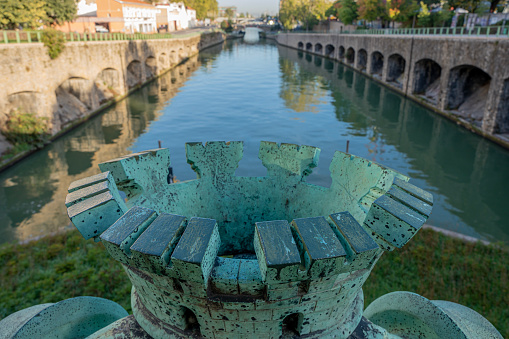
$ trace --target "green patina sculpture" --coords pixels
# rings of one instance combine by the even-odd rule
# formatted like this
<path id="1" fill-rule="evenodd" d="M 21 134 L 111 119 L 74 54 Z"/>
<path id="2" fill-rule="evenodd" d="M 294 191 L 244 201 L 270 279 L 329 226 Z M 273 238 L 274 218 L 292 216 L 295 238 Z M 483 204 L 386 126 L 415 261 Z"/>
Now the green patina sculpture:
<path id="1" fill-rule="evenodd" d="M 404 246 L 426 221 L 432 210 L 433 198 L 430 194 L 408 183 L 408 178 L 394 171 L 364 159 L 337 151 L 330 165 L 332 184 L 327 188 L 306 183 L 305 179 L 317 165 L 320 150 L 314 147 L 261 142 L 259 157 L 269 173 L 264 177 L 236 177 L 234 173 L 243 154 L 243 144 L 239 142 L 186 143 L 187 158 L 197 176 L 196 180 L 169 184 L 170 155 L 166 148 L 133 154 L 100 164 L 103 173 L 71 183 L 66 201 L 70 219 L 84 237 L 102 241 L 112 257 L 123 265 L 133 285 L 132 299 L 133 316 L 120 312 L 117 304 L 97 298 L 105 305 L 85 312 L 90 319 L 101 318 L 95 325 L 84 327 L 78 316 L 68 320 L 66 328 L 86 328 L 91 338 L 133 337 L 142 338 L 232 338 L 257 337 L 269 338 L 290 337 L 329 338 L 468 338 L 501 337 L 494 327 L 479 314 L 463 306 L 443 301 L 431 301 L 410 292 L 395 292 L 378 298 L 364 312 L 362 286 L 382 253 Z M 40 314 L 40 305 L 16 313 L 0 322 L 9 326 L 10 337 L 22 337 L 35 314 Z M 35 333 L 76 335 L 60 326 L 29 326 Z M 58 302 L 46 316 L 63 317 Z M 74 306 L 74 298 L 63 302 Z"/>

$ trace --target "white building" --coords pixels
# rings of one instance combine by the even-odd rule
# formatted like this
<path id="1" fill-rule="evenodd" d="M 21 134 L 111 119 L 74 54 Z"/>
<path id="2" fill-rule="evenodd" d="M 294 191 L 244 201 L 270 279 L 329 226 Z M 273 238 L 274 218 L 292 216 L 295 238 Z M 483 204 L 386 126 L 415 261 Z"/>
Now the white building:
<path id="1" fill-rule="evenodd" d="M 125 30 L 132 33 L 136 32 L 145 33 L 151 33 L 156 31 L 157 27 L 157 23 L 156 19 L 157 15 L 160 11 L 157 8 L 150 4 L 145 3 L 141 1 L 131 0 L 127 1 L 121 1 L 123 8 L 122 7 L 124 20 Z"/>
<path id="2" fill-rule="evenodd" d="M 94 0 L 80 0 L 77 4 L 77 16 L 82 16 L 93 17 L 97 16 L 97 5 Z"/>
<path id="3" fill-rule="evenodd" d="M 162 12 L 157 16 L 157 26 L 159 30 L 163 30 L 172 31 L 186 29 L 195 26 L 196 20 L 196 11 L 190 8 L 186 8 L 183 2 L 177 3 L 168 3 L 155 6 Z"/>

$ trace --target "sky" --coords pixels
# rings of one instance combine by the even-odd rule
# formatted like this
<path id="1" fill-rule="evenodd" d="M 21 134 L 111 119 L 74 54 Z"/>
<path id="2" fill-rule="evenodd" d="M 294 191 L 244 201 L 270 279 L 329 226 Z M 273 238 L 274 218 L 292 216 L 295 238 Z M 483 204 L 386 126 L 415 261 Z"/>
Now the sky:
<path id="1" fill-rule="evenodd" d="M 222 0 L 218 0 L 218 7 L 229 6 L 237 6 L 237 13 L 248 13 L 254 16 L 258 16 L 266 12 L 269 14 L 276 14 L 279 9 L 279 0 Z"/>

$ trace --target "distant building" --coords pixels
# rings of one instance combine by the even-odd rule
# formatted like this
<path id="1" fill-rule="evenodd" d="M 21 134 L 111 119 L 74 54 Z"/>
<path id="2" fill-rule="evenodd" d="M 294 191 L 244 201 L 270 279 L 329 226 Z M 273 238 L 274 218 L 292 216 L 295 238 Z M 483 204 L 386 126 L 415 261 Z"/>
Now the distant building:
<path id="1" fill-rule="evenodd" d="M 187 12 L 189 19 L 189 27 L 195 27 L 197 22 L 196 12 L 197 11 L 189 7 L 186 7 Z"/>
<path id="2" fill-rule="evenodd" d="M 115 32 L 134 33 L 138 32 L 143 33 L 151 33 L 156 32 L 157 25 L 156 16 L 161 11 L 151 4 L 138 0 L 130 0 L 126 1 L 116 0 L 97 0 L 97 13 L 98 21 L 104 26 L 106 23 L 107 29 L 111 32 Z M 102 23 L 100 19 L 104 19 Z"/>
<path id="3" fill-rule="evenodd" d="M 167 31 L 167 32 L 185 29 L 192 27 L 196 25 L 196 11 L 193 9 L 185 6 L 183 2 L 177 3 L 169 3 L 157 5 L 156 8 L 161 11 L 159 12 L 156 18 L 158 31 Z"/>

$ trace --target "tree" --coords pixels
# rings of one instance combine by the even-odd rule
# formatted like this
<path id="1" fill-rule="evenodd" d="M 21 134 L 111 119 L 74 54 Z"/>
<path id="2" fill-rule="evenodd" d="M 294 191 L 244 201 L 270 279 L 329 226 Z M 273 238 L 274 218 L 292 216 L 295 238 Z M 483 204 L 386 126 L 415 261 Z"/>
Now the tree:
<path id="1" fill-rule="evenodd" d="M 234 14 L 232 9 L 229 6 L 225 11 L 225 15 L 229 18 L 227 19 L 231 19 L 232 18 Z"/>
<path id="2" fill-rule="evenodd" d="M 51 25 L 61 25 L 62 23 L 74 20 L 77 12 L 77 8 L 75 0 L 45 0 L 46 4 L 45 9 L 47 18 L 46 22 Z"/>
<path id="3" fill-rule="evenodd" d="M 20 26 L 31 29 L 34 29 L 42 25 L 42 21 L 46 19 L 45 2 L 42 0 L 0 0 L 0 28 L 7 29 L 14 29 Z"/>
<path id="4" fill-rule="evenodd" d="M 369 22 L 379 19 L 386 19 L 387 15 L 386 9 L 383 3 L 376 0 L 359 0 L 358 3 L 359 7 L 358 11 L 360 18 L 361 18 Z"/>
<path id="5" fill-rule="evenodd" d="M 286 29 L 292 29 L 299 23 L 303 24 L 308 29 L 312 28 L 312 26 L 316 24 L 321 20 L 325 19 L 325 13 L 330 6 L 330 2 L 327 0 L 283 0 L 281 3 L 279 17 L 280 21 Z"/>
<path id="6" fill-rule="evenodd" d="M 325 13 L 327 17 L 332 15 L 336 17 L 345 24 L 350 24 L 356 20 L 359 16 L 358 11 L 358 7 L 357 3 L 353 0 L 339 0 L 334 3 Z"/>
<path id="7" fill-rule="evenodd" d="M 386 7 L 387 5 L 387 12 L 388 16 L 391 21 L 402 22 L 408 21 L 410 19 L 415 16 L 419 9 L 419 5 L 412 0 L 387 0 Z"/>
<path id="8" fill-rule="evenodd" d="M 198 19 L 204 19 L 208 17 L 212 17 L 218 10 L 218 5 L 217 0 L 184 0 L 185 5 L 192 8 L 196 10 L 196 14 Z"/>

